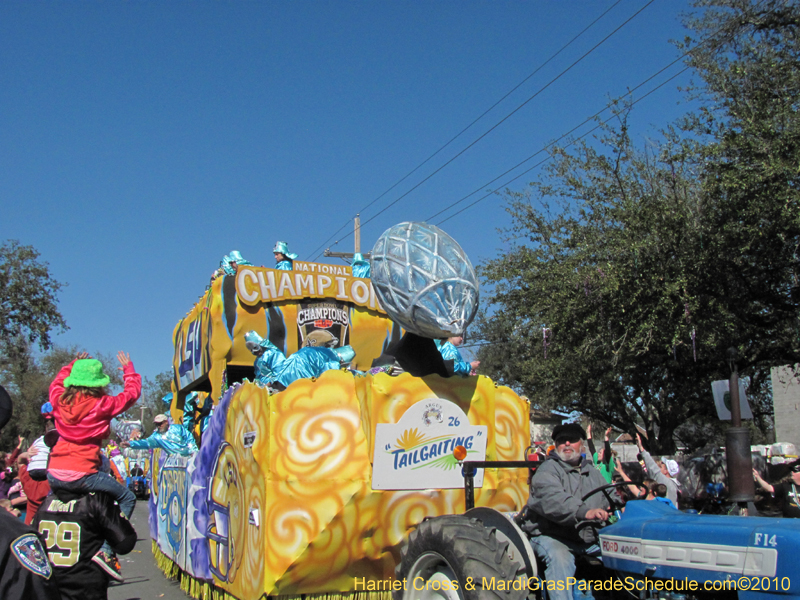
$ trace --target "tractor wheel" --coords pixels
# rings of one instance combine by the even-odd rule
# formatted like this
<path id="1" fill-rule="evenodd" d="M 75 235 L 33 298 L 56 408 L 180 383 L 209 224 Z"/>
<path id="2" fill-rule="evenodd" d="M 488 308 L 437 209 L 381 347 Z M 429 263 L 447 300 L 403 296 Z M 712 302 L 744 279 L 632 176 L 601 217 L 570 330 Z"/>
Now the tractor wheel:
<path id="1" fill-rule="evenodd" d="M 527 596 L 527 577 L 509 557 L 507 551 L 508 542 L 498 542 L 494 528 L 484 527 L 480 521 L 462 516 L 454 515 L 433 518 L 422 522 L 410 535 L 401 552 L 401 560 L 396 569 L 396 579 L 404 582 L 404 588 L 394 592 L 394 600 L 521 600 Z"/>

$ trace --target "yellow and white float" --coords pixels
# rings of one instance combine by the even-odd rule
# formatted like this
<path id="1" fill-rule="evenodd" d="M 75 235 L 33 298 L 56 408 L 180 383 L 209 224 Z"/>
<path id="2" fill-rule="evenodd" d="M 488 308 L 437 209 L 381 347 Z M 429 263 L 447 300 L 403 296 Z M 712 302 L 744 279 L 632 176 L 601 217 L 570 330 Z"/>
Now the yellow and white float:
<path id="1" fill-rule="evenodd" d="M 198 454 L 188 458 L 154 451 L 150 526 L 156 560 L 167 573 L 181 577 L 182 587 L 194 597 L 252 600 L 269 597 L 389 599 L 401 541 L 424 518 L 464 511 L 463 479 L 451 451 L 457 443 L 467 446 L 474 460 L 520 460 L 528 443 L 528 405 L 509 388 L 496 386 L 488 377 L 395 376 L 331 370 L 314 379 L 299 379 L 277 394 L 254 382 L 253 356 L 245 346 L 244 334 L 253 329 L 289 355 L 311 341 L 353 346 L 357 356 L 352 366 L 363 372 L 403 332 L 383 311 L 370 279 L 352 277 L 349 267 L 295 262 L 292 272 L 239 264 L 236 274 L 219 276 L 175 329 L 173 419 L 180 421 L 183 400 L 190 391 L 206 392 L 217 401 Z M 488 469 L 476 483 L 476 504 L 506 511 L 518 509 L 527 499 L 526 471 Z"/>

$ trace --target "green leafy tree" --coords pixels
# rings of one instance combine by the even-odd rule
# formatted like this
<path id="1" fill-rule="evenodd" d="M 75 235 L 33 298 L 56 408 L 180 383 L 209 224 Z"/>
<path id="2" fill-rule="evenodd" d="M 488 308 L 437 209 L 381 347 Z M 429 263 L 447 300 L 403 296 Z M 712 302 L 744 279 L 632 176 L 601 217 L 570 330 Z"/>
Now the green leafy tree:
<path id="1" fill-rule="evenodd" d="M 64 284 L 60 283 L 53 278 L 47 264 L 39 261 L 39 253 L 31 246 L 24 246 L 15 240 L 9 240 L 0 247 L 0 342 L 6 352 L 9 345 L 25 343 L 37 343 L 42 350 L 46 350 L 51 344 L 50 334 L 52 330 L 63 331 L 67 329 L 66 323 L 57 307 L 57 293 Z"/>
<path id="2" fill-rule="evenodd" d="M 509 232 L 514 244 L 508 254 L 485 264 L 481 272 L 492 293 L 478 328 L 489 344 L 481 350 L 482 368 L 523 390 L 539 406 L 583 411 L 590 417 L 632 432 L 634 423 L 644 424 L 653 449 L 671 452 L 676 438 L 693 445 L 721 432 L 711 401 L 709 382 L 730 375 L 724 354 L 729 346 L 739 350 L 739 367 L 749 384 L 757 431 L 770 427 L 769 366 L 798 362 L 800 351 L 797 274 L 800 219 L 798 208 L 798 72 L 798 4 L 775 1 L 722 0 L 696 2 L 703 12 L 686 19 L 692 34 L 682 43 L 701 81 L 692 90 L 702 108 L 645 150 L 635 149 L 628 136 L 624 108 L 617 128 L 607 128 L 598 143 L 580 145 L 572 154 L 556 149 L 551 166 L 529 191 L 507 195 L 514 225 Z"/>
<path id="3" fill-rule="evenodd" d="M 49 386 L 62 365 L 72 360 L 77 353 L 77 349 L 54 347 L 45 355 L 38 355 L 32 351 L 31 345 L 23 340 L 21 345 L 17 344 L 13 346 L 14 355 L 11 360 L 4 359 L 0 364 L 0 376 L 4 385 L 11 395 L 14 402 L 14 417 L 4 429 L 0 438 L 0 447 L 8 449 L 19 434 L 31 442 L 43 432 L 43 423 L 41 415 L 41 406 L 48 401 Z"/>
<path id="4" fill-rule="evenodd" d="M 713 328 L 706 328 L 697 336 L 699 301 L 694 288 L 699 277 L 694 258 L 701 244 L 697 189 L 691 163 L 675 158 L 674 138 L 640 152 L 634 148 L 627 131 L 627 109 L 622 108 L 617 128 L 606 127 L 598 147 L 583 142 L 573 154 L 558 149 L 544 176 L 526 194 L 510 193 L 509 210 L 515 224 L 510 232 L 514 245 L 508 254 L 483 265 L 480 273 L 491 288 L 488 312 L 479 322 L 479 335 L 490 343 L 481 350 L 482 367 L 503 381 L 521 388 L 538 407 L 582 412 L 589 417 L 633 433 L 636 423 L 644 425 L 654 448 L 672 452 L 674 431 L 696 413 L 698 404 L 710 402 L 709 380 L 698 385 L 708 374 L 707 362 L 719 341 Z"/>
<path id="5" fill-rule="evenodd" d="M 740 350 L 740 365 L 749 370 L 796 362 L 800 345 L 799 285 L 800 265 L 800 169 L 800 4 L 783 0 L 705 0 L 695 5 L 703 10 L 685 20 L 692 33 L 684 41 L 681 48 L 691 50 L 688 60 L 703 82 L 691 90 L 702 103 L 700 110 L 688 118 L 683 126 L 699 141 L 693 147 L 704 170 L 700 171 L 706 247 L 703 269 L 718 274 L 706 291 L 711 301 L 726 305 L 726 343 Z"/>
<path id="6" fill-rule="evenodd" d="M 0 448 L 9 448 L 16 444 L 16 435 L 31 436 L 41 430 L 40 406 L 47 399 L 48 375 L 38 363 L 33 352 L 36 344 L 41 351 L 51 347 L 51 332 L 67 330 L 66 322 L 57 308 L 57 293 L 63 285 L 54 279 L 47 264 L 38 260 L 40 255 L 32 246 L 25 246 L 13 239 L 0 246 L 0 381 L 10 393 L 14 402 L 14 419 L 4 428 L 0 441 Z"/>

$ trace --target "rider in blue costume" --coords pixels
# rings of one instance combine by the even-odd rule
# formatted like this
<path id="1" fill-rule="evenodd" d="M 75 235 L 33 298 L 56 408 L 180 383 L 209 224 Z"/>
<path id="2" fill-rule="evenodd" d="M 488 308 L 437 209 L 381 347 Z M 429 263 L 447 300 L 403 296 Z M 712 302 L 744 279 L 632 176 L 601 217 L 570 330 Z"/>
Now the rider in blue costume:
<path id="1" fill-rule="evenodd" d="M 445 360 L 454 360 L 454 373 L 463 376 L 467 376 L 477 369 L 481 361 L 476 360 L 468 363 L 463 359 L 457 347 L 463 343 L 463 336 L 455 336 L 444 341 L 440 340 L 435 340 L 436 345 Z"/>
<path id="2" fill-rule="evenodd" d="M 282 270 L 293 270 L 293 260 L 297 258 L 298 254 L 290 253 L 288 251 L 288 244 L 283 241 L 277 241 L 273 251 L 276 262 L 275 269 Z"/>
<path id="3" fill-rule="evenodd" d="M 211 414 L 213 413 L 213 408 L 212 403 L 209 397 L 206 398 L 202 407 L 198 409 L 199 394 L 196 392 L 190 392 L 187 396 L 184 402 L 184 406 L 183 425 L 188 431 L 193 432 L 196 424 L 200 422 L 200 432 L 201 434 L 208 428 Z"/>
<path id="4" fill-rule="evenodd" d="M 249 350 L 257 356 L 254 366 L 256 370 L 256 379 L 264 385 L 277 384 L 285 388 L 296 379 L 318 377 L 324 372 L 333 369 L 339 369 L 342 363 L 350 362 L 356 356 L 351 346 L 332 349 L 325 347 L 303 347 L 293 354 L 287 357 L 274 345 L 254 331 L 250 331 L 245 336 L 246 344 Z"/>
<path id="5" fill-rule="evenodd" d="M 165 414 L 159 414 L 154 418 L 155 430 L 149 437 L 143 440 L 136 439 L 121 443 L 121 447 L 128 447 L 136 449 L 151 448 L 161 448 L 168 453 L 189 456 L 199 451 L 193 436 L 182 424 L 176 424 L 170 425 L 168 418 Z"/>
<path id="6" fill-rule="evenodd" d="M 240 252 L 236 250 L 232 250 L 229 255 L 224 256 L 219 266 L 226 275 L 235 275 L 237 270 L 238 265 L 251 265 L 253 264 L 243 258 Z"/>
<path id="7" fill-rule="evenodd" d="M 353 276 L 361 278 L 369 278 L 371 274 L 371 266 L 369 261 L 365 259 L 361 253 L 354 253 L 353 260 L 351 267 Z"/>
<path id="8" fill-rule="evenodd" d="M 250 331 L 244 335 L 246 346 L 256 357 L 254 364 L 256 380 L 266 385 L 275 380 L 276 375 L 286 358 L 282 352 L 268 340 L 262 337 L 255 331 Z"/>

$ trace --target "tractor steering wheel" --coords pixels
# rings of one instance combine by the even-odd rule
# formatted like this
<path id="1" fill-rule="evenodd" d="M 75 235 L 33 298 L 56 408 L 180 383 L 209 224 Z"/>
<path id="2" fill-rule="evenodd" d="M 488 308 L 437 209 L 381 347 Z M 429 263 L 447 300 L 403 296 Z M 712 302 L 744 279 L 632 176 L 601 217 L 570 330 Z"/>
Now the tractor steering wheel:
<path id="1" fill-rule="evenodd" d="M 632 482 L 618 482 L 601 486 L 592 490 L 582 497 L 581 500 L 583 502 L 595 494 L 602 492 L 606 497 L 610 506 L 609 512 L 613 512 L 623 507 L 623 503 L 609 495 L 609 490 L 626 485 Z M 575 529 L 578 531 L 590 526 L 599 529 L 610 523 L 607 521 L 603 521 L 595 519 L 589 519 L 580 521 L 575 524 Z M 612 523 L 615 521 L 609 521 Z"/>
<path id="2" fill-rule="evenodd" d="M 630 481 L 622 481 L 603 485 L 592 490 L 582 497 L 580 501 L 584 502 L 589 498 L 594 495 L 601 492 L 606 496 L 612 511 L 620 509 L 624 506 L 624 503 L 617 499 L 616 499 L 609 494 L 609 490 L 627 486 L 631 484 L 636 485 L 641 485 L 641 483 Z"/>
<path id="3" fill-rule="evenodd" d="M 606 496 L 610 506 L 610 512 L 613 512 L 623 507 L 624 503 L 609 494 L 609 490 L 632 484 L 636 485 L 636 482 L 623 481 L 623 482 L 612 483 L 601 486 L 592 490 L 582 497 L 580 501 L 584 502 L 589 498 L 594 495 L 601 492 Z M 605 521 L 591 520 L 586 520 L 576 523 L 576 529 L 581 529 L 587 526 L 593 526 L 602 527 Z"/>

